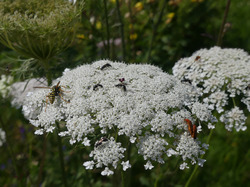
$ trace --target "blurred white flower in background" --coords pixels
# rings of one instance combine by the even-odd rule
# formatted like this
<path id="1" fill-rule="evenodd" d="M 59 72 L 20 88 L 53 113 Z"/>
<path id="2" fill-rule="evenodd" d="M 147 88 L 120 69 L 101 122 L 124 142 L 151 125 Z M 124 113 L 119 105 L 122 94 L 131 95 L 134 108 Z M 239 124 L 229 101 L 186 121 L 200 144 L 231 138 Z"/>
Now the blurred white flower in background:
<path id="1" fill-rule="evenodd" d="M 249 114 L 250 108 L 250 57 L 247 53 L 240 49 L 231 49 L 229 48 L 223 49 L 219 47 L 214 47 L 210 49 L 202 49 L 197 51 L 190 57 L 180 59 L 173 68 L 173 74 L 184 82 L 186 82 L 198 88 L 203 100 L 208 106 L 208 107 L 219 114 L 218 119 L 225 123 L 226 129 L 230 131 L 234 128 L 238 131 L 242 130 L 243 132 L 247 128 L 245 124 L 246 116 L 247 111 L 243 112 L 243 109 L 239 108 L 241 102 L 245 104 Z"/>
<path id="2" fill-rule="evenodd" d="M 52 85 L 56 85 L 60 81 L 60 92 L 54 93 L 55 97 L 55 101 L 51 104 L 49 100 L 53 91 L 48 89 L 37 89 L 28 95 L 24 100 L 23 111 L 26 116 L 34 126 L 39 127 L 35 134 L 41 134 L 45 132 L 51 132 L 56 128 L 55 123 L 60 122 L 63 130 L 58 134 L 61 136 L 69 136 L 71 144 L 79 142 L 84 146 L 92 145 L 93 149 L 90 154 L 90 161 L 83 162 L 86 169 L 103 168 L 102 175 L 113 175 L 112 168 L 116 169 L 119 163 L 125 170 L 131 167 L 126 157 L 128 144 L 138 149 L 138 156 L 142 156 L 145 161 L 145 169 L 152 169 L 157 162 L 163 164 L 165 155 L 178 157 L 179 155 L 187 163 L 193 164 L 198 163 L 200 155 L 204 154 L 205 149 L 198 140 L 191 137 L 184 119 L 189 119 L 199 127 L 197 133 L 202 132 L 201 124 L 205 127 L 215 122 L 214 118 L 206 105 L 198 102 L 198 95 L 195 89 L 191 86 L 186 84 L 182 84 L 178 79 L 164 72 L 160 68 L 150 65 L 128 64 L 102 60 L 96 62 L 78 67 L 72 70 L 68 70 L 63 73 L 63 76 L 54 81 Z"/>
<path id="3" fill-rule="evenodd" d="M 0 127 L 0 147 L 5 143 L 6 139 L 6 134 Z"/>
<path id="4" fill-rule="evenodd" d="M 46 79 L 42 78 L 43 79 L 34 79 L 36 78 L 28 80 L 21 82 L 15 82 L 15 83 L 11 85 L 10 94 L 13 98 L 11 104 L 16 107 L 18 108 L 22 106 L 24 103 L 25 97 L 30 94 L 29 93 L 34 91 L 37 88 L 33 88 L 38 86 L 45 87 L 46 87 L 47 81 L 46 83 Z"/>
<path id="5" fill-rule="evenodd" d="M 1 75 L 0 84 L 0 96 L 1 94 L 2 98 L 6 98 L 8 96 L 11 89 L 11 85 L 13 82 L 13 77 L 9 75 Z"/>

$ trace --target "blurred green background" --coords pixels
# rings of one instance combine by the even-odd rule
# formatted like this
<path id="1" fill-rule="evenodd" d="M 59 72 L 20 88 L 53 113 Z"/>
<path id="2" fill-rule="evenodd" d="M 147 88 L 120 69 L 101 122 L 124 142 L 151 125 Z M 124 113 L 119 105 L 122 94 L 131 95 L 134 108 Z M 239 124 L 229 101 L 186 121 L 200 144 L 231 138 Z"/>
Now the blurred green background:
<path id="1" fill-rule="evenodd" d="M 124 61 L 128 63 L 150 63 L 161 67 L 165 71 L 171 73 L 171 69 L 176 61 L 183 57 L 189 56 L 198 49 L 211 47 L 216 45 L 226 6 L 228 1 L 200 0 L 146 0 L 142 1 L 130 0 L 120 0 L 118 9 L 116 0 L 86 0 L 75 37 L 70 47 L 56 57 L 57 63 L 49 70 L 53 72 L 53 78 L 60 76 L 65 68 L 73 68 L 80 65 L 101 59 L 110 59 L 116 61 Z M 63 186 L 61 178 L 57 137 L 55 134 L 40 136 L 34 135 L 35 128 L 23 117 L 21 110 L 11 106 L 10 99 L 1 98 L 0 119 L 6 130 L 8 142 L 0 148 L 0 186 Z M 223 126 L 217 126 L 212 135 L 209 149 L 205 155 L 206 162 L 203 167 L 199 167 L 189 186 L 250 186 L 250 138 L 249 126 L 250 122 L 250 115 L 248 115 L 247 123 L 248 129 L 244 132 L 227 132 Z M 88 151 L 80 145 L 70 146 L 67 139 L 63 139 L 63 149 L 67 179 L 67 183 L 71 186 L 120 186 L 120 174 L 116 173 L 111 177 L 104 177 L 100 175 L 100 170 L 86 170 L 81 164 L 88 159 Z M 144 170 L 142 158 L 138 158 L 137 162 L 133 163 L 126 178 L 127 186 L 184 186 L 188 180 L 195 166 L 183 172 L 176 167 L 180 160 L 168 158 L 165 165 L 160 165 L 149 171 Z M 232 1 L 229 10 L 221 47 L 240 48 L 250 53 L 250 41 L 249 37 L 250 25 L 250 0 Z M 1 74 L 8 74 L 13 69 L 21 67 L 21 62 L 16 60 L 25 58 L 0 44 L 0 54 Z M 15 81 L 22 81 L 30 77 L 30 69 L 22 76 L 15 74 Z M 202 141 L 206 141 L 209 131 L 205 130 L 199 137 Z M 119 9 L 121 16 L 117 16 Z M 106 22 L 106 16 L 108 20 L 108 28 Z M 105 15 L 105 2 L 107 7 Z"/>

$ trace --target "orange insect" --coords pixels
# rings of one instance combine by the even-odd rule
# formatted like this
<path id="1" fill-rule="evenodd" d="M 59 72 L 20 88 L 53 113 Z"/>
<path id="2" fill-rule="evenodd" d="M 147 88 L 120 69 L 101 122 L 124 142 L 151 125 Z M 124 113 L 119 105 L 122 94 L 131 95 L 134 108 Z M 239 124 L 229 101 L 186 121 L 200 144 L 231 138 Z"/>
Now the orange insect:
<path id="1" fill-rule="evenodd" d="M 188 119 L 184 119 L 185 123 L 186 122 L 188 126 L 188 130 L 190 133 L 192 138 L 193 137 L 195 140 L 197 136 L 197 127 L 194 123 L 193 125 L 192 122 Z"/>
<path id="2" fill-rule="evenodd" d="M 199 60 L 201 57 L 202 56 L 196 56 L 195 61 Z"/>

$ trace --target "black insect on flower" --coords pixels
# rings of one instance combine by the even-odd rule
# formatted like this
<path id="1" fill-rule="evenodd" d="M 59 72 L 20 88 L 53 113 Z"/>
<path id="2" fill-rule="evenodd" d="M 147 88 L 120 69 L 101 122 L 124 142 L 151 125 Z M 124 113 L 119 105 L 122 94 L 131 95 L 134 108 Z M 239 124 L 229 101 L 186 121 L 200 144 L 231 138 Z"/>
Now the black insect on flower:
<path id="1" fill-rule="evenodd" d="M 105 137 L 101 137 L 101 139 L 95 143 L 95 147 L 97 148 L 99 146 L 103 144 L 103 142 L 107 142 L 109 140 Z"/>
<path id="2" fill-rule="evenodd" d="M 94 85 L 93 90 L 96 91 L 100 88 L 103 88 L 103 85 L 102 85 L 98 83 L 99 84 Z"/>
<path id="3" fill-rule="evenodd" d="M 192 85 L 192 81 L 191 80 L 184 77 L 181 81 L 183 83 L 190 83 L 188 84 Z"/>
<path id="4" fill-rule="evenodd" d="M 101 68 L 101 70 L 104 70 L 109 67 L 113 67 L 108 63 L 106 64 L 104 64 Z"/>
<path id="5" fill-rule="evenodd" d="M 125 80 L 125 78 L 121 78 L 120 80 L 119 78 L 120 83 L 114 86 L 117 87 L 122 88 L 124 91 L 125 93 L 127 90 L 126 85 L 128 84 L 124 82 Z"/>

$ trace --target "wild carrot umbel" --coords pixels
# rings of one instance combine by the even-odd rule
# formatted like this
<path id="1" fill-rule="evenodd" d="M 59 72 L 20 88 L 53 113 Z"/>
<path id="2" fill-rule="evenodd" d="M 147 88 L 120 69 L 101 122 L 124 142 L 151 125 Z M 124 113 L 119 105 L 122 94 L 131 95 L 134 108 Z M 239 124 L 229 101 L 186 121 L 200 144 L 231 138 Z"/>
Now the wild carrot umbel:
<path id="1" fill-rule="evenodd" d="M 152 169 L 157 162 L 161 164 L 165 163 L 164 156 L 182 157 L 183 162 L 180 166 L 181 170 L 189 167 L 189 163 L 193 164 L 198 163 L 201 167 L 205 160 L 199 158 L 204 154 L 207 146 L 199 141 L 199 135 L 195 140 L 187 130 L 187 126 L 183 120 L 187 118 L 193 121 L 199 120 L 199 125 L 197 128 L 197 134 L 202 130 L 201 126 L 206 125 L 210 126 L 215 122 L 215 118 L 211 114 L 207 106 L 197 101 L 197 92 L 190 85 L 182 84 L 179 80 L 168 74 L 163 72 L 160 68 L 150 65 L 130 65 L 103 60 L 95 62 L 92 64 L 84 65 L 72 70 L 67 70 L 62 74 L 65 74 L 53 83 L 60 81 L 62 85 L 66 86 L 71 92 L 64 95 L 71 103 L 62 102 L 59 98 L 52 104 L 48 104 L 46 111 L 44 110 L 45 98 L 47 94 L 45 90 L 37 90 L 29 95 L 25 100 L 23 108 L 23 112 L 29 119 L 32 124 L 39 128 L 35 133 L 42 134 L 45 132 L 53 132 L 55 128 L 54 124 L 61 121 L 66 122 L 64 129 L 58 133 L 61 136 L 69 136 L 71 144 L 79 142 L 86 146 L 91 146 L 92 150 L 90 154 L 91 160 L 84 162 L 85 169 L 103 168 L 102 175 L 112 175 L 118 166 L 126 170 L 131 167 L 129 156 L 125 156 L 128 150 L 127 143 L 125 145 L 123 140 L 129 141 L 131 145 L 138 150 L 138 154 L 144 158 L 145 162 L 145 169 Z M 125 85 L 126 89 L 116 86 L 120 84 Z M 108 68 L 103 68 L 106 64 L 110 64 Z M 103 86 L 93 89 L 98 84 Z"/>

